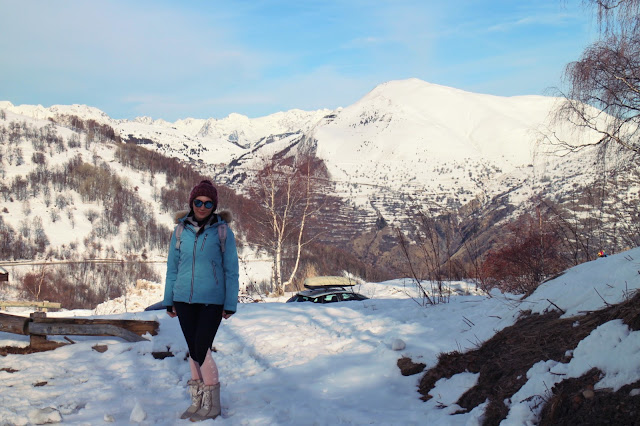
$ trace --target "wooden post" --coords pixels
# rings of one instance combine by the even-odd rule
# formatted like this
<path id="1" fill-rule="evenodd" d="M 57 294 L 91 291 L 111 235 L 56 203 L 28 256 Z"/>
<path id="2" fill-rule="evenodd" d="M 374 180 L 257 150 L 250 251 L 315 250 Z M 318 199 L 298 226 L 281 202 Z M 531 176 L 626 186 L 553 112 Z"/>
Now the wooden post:
<path id="1" fill-rule="evenodd" d="M 38 335 L 32 334 L 28 337 L 30 337 L 30 346 L 33 348 L 42 348 L 49 345 L 49 344 L 54 342 L 52 342 L 47 340 L 47 336 L 45 335 Z"/>
<path id="2" fill-rule="evenodd" d="M 29 325 L 32 320 L 39 318 L 46 318 L 46 312 L 34 312 L 29 315 L 31 320 L 28 324 L 27 322 L 28 331 L 30 338 L 30 346 L 33 348 L 42 348 L 46 346 L 50 343 L 47 339 L 46 333 L 42 334 L 35 334 L 29 329 Z"/>

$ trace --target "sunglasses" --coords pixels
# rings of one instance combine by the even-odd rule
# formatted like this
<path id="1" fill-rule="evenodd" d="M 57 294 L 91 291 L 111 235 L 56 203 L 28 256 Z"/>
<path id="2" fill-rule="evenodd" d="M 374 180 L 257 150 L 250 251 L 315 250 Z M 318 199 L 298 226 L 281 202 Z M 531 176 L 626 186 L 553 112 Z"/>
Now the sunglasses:
<path id="1" fill-rule="evenodd" d="M 206 209 L 211 209 L 213 206 L 214 205 L 212 201 L 208 201 L 204 202 L 202 200 L 196 199 L 193 202 L 194 205 L 199 208 L 200 207 L 202 207 L 203 203 Z"/>

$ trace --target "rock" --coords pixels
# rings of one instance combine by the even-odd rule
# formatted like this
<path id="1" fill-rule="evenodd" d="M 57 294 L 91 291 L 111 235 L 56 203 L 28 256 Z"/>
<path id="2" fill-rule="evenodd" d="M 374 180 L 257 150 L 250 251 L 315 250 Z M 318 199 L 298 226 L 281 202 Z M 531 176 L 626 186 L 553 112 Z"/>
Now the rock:
<path id="1" fill-rule="evenodd" d="M 63 416 L 67 415 L 76 414 L 81 409 L 85 407 L 86 406 L 86 402 L 74 403 L 76 402 L 72 402 L 64 404 L 58 406 L 58 410 Z"/>
<path id="2" fill-rule="evenodd" d="M 143 421 L 146 417 L 146 413 L 143 409 L 141 405 L 137 400 L 136 403 L 131 413 L 130 417 L 130 421 L 132 422 L 139 423 Z"/>
<path id="3" fill-rule="evenodd" d="M 40 425 L 45 424 L 58 423 L 62 422 L 62 417 L 59 411 L 52 407 L 45 407 L 47 408 L 37 409 L 31 410 L 28 415 L 29 419 L 33 424 Z"/>
<path id="4" fill-rule="evenodd" d="M 113 423 L 115 422 L 115 418 L 111 415 L 109 414 L 105 414 L 104 417 L 104 421 L 108 423 Z"/>
<path id="5" fill-rule="evenodd" d="M 406 357 L 402 357 L 396 362 L 403 376 L 408 376 L 420 373 L 426 368 L 426 364 L 422 363 L 414 363 L 410 358 Z"/>
<path id="6" fill-rule="evenodd" d="M 400 339 L 395 339 L 392 343 L 391 348 L 392 346 L 392 350 L 397 351 L 398 351 L 402 350 L 406 348 L 406 345 L 404 341 Z"/>
<path id="7" fill-rule="evenodd" d="M 105 352 L 108 350 L 108 346 L 106 345 L 101 345 L 95 344 L 97 345 L 92 346 L 92 349 L 100 353 L 104 353 Z"/>

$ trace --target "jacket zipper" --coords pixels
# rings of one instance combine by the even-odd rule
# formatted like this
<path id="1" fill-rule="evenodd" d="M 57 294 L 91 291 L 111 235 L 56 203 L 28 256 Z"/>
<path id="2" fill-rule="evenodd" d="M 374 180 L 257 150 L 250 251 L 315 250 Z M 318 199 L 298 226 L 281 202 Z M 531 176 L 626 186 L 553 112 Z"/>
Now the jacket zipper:
<path id="1" fill-rule="evenodd" d="M 194 243 L 193 252 L 192 269 L 191 286 L 191 290 L 190 294 L 189 303 L 192 303 L 193 294 L 194 290 L 195 266 L 197 249 L 197 245 L 198 235 L 196 232 Z"/>
<path id="2" fill-rule="evenodd" d="M 209 233 L 205 234 L 203 241 L 201 245 L 201 249 L 199 250 L 203 251 L 204 247 L 208 234 Z"/>

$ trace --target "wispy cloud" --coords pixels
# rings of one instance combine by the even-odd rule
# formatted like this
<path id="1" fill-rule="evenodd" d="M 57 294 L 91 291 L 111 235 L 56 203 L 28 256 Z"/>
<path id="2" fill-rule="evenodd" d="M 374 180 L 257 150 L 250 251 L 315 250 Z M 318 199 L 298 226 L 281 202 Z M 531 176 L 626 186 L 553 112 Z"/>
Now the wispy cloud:
<path id="1" fill-rule="evenodd" d="M 386 41 L 379 37 L 369 36 L 367 37 L 360 37 L 349 41 L 341 45 L 340 48 L 345 49 L 352 49 L 365 48 L 384 43 Z"/>
<path id="2" fill-rule="evenodd" d="M 549 61 L 543 51 L 560 38 L 578 40 L 555 53 L 573 61 L 583 33 L 572 5 L 579 0 L 566 0 L 568 7 L 561 7 L 556 0 L 517 3 L 512 0 L 449 0 L 443 3 L 419 0 L 333 0 L 302 2 L 290 0 L 265 1 L 241 0 L 232 2 L 149 0 L 67 1 L 57 2 L 0 0 L 0 53 L 3 58 L 0 76 L 2 95 L 14 103 L 83 103 L 95 106 L 117 118 L 146 115 L 173 120 L 179 117 L 227 116 L 231 111 L 257 117 L 288 108 L 315 109 L 348 105 L 384 81 L 414 77 L 462 88 L 478 83 L 480 75 L 491 81 L 515 68 L 508 65 L 530 60 L 539 64 Z M 527 85 L 505 77 L 505 92 L 524 92 Z M 560 64 L 548 62 L 545 66 L 558 68 Z"/>
<path id="3" fill-rule="evenodd" d="M 492 25 L 487 28 L 487 32 L 507 32 L 525 26 L 559 26 L 566 25 L 568 21 L 573 18 L 571 15 L 564 13 L 562 14 L 547 14 L 531 16 L 527 16 L 510 20 Z"/>

